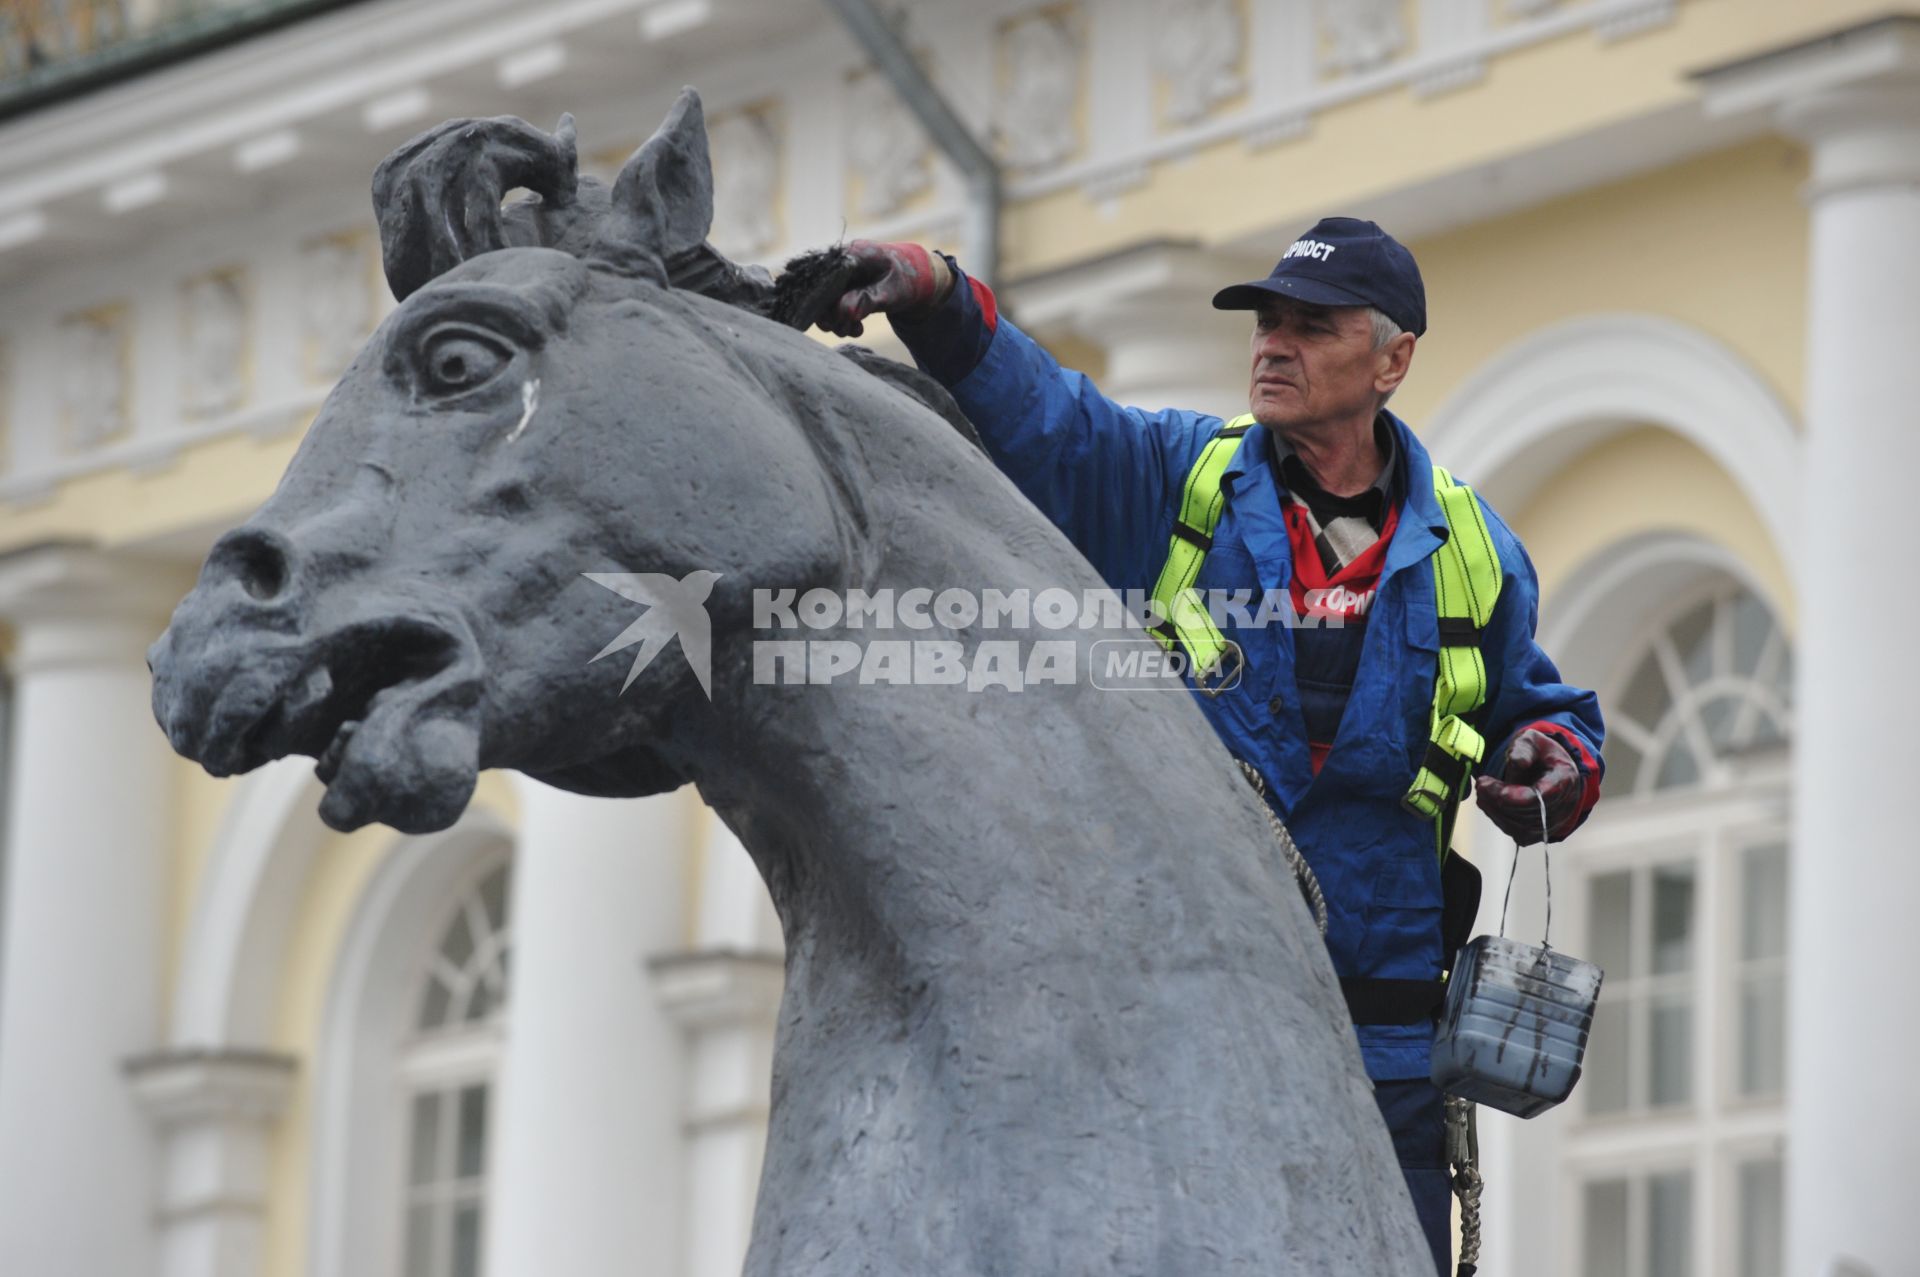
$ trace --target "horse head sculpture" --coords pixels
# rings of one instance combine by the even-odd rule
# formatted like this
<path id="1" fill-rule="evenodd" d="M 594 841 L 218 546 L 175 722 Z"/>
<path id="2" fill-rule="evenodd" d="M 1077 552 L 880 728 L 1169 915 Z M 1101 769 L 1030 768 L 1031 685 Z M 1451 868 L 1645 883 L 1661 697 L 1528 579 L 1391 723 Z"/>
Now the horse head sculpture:
<path id="1" fill-rule="evenodd" d="M 756 380 L 743 346 L 767 341 L 766 327 L 738 309 L 667 286 L 667 262 L 699 248 L 709 214 L 697 104 L 689 102 L 622 174 L 616 190 L 574 175 L 570 127 L 551 139 L 515 122 L 456 123 L 424 136 L 384 164 L 375 182 L 390 281 L 403 302 L 343 376 L 270 501 L 244 525 L 219 540 L 194 591 L 153 653 L 157 712 L 176 747 L 223 775 L 293 752 L 317 756 L 328 790 L 322 816 L 343 830 L 379 819 L 409 832 L 443 828 L 463 810 L 479 766 L 520 766 L 555 777 L 591 764 L 619 779 L 585 786 L 636 795 L 683 784 L 687 775 L 651 749 L 697 691 L 684 663 L 662 662 L 625 698 L 605 695 L 608 670 L 574 658 L 579 643 L 618 632 L 632 606 L 580 577 L 590 570 L 721 571 L 715 614 L 741 614 L 750 581 L 826 579 L 853 539 L 857 499 L 836 488 L 830 440 L 799 427 Z M 770 362 L 819 361 L 811 342 L 784 332 L 789 349 Z M 523 182 L 544 194 L 501 215 L 502 189 Z"/>
<path id="2" fill-rule="evenodd" d="M 1101 590 L 1095 571 L 1006 480 L 916 373 L 845 358 L 771 318 L 773 285 L 706 248 L 712 186 L 698 101 L 689 91 L 610 187 L 576 175 L 570 123 L 551 136 L 512 120 L 454 122 L 414 140 L 383 164 L 374 184 L 389 280 L 401 301 L 332 391 L 269 501 L 217 544 L 151 655 L 156 715 L 177 750 L 224 776 L 294 753 L 316 757 L 328 824 L 432 831 L 458 818 L 483 767 L 507 767 L 588 795 L 639 796 L 693 783 L 739 835 L 771 889 L 788 950 L 767 1154 L 747 1271 L 755 1277 L 888 1273 L 1414 1273 L 1430 1265 L 1363 1072 L 1329 962 L 1272 843 L 1263 811 L 1186 695 L 1105 693 L 1081 678 L 1012 691 L 950 683 L 770 678 L 757 650 L 754 591 Z M 594 659 L 636 631 L 634 598 L 666 618 L 644 663 Z M 1045 635 L 1029 617 L 1013 640 L 1137 641 L 1139 631 L 1114 622 Z M 910 636 L 979 647 L 983 620 L 937 615 Z M 840 616 L 799 638 L 860 639 L 860 621 Z"/>

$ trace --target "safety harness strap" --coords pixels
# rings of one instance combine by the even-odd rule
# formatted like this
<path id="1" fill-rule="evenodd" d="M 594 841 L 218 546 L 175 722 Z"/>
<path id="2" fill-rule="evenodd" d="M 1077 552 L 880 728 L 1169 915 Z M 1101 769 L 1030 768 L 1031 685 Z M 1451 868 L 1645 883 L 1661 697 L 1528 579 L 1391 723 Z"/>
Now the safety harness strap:
<path id="1" fill-rule="evenodd" d="M 1432 556 L 1439 644 L 1436 681 L 1430 716 L 1429 744 L 1420 768 L 1402 801 L 1404 808 L 1435 823 L 1437 855 L 1446 858 L 1454 813 L 1464 798 L 1473 766 L 1485 757 L 1487 740 L 1464 719 L 1486 701 L 1487 673 L 1479 638 L 1490 620 L 1501 589 L 1501 565 L 1478 500 L 1468 486 L 1456 482 L 1444 467 L 1433 466 L 1435 495 L 1447 524 L 1448 536 Z"/>
<path id="2" fill-rule="evenodd" d="M 1254 419 L 1249 413 L 1231 421 L 1215 433 L 1189 471 L 1176 514 L 1168 555 L 1151 595 L 1159 621 L 1149 631 L 1169 652 L 1177 646 L 1186 652 L 1197 689 L 1212 696 L 1225 687 L 1239 670 L 1240 649 L 1222 635 L 1194 587 L 1224 506 L 1221 477 Z"/>

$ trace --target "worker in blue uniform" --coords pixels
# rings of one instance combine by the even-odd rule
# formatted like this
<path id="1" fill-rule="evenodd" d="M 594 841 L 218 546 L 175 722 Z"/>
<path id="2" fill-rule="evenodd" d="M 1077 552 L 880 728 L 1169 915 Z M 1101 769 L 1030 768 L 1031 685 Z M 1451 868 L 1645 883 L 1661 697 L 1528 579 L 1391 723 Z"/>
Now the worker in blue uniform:
<path id="1" fill-rule="evenodd" d="M 866 316 L 884 311 L 920 366 L 950 389 L 997 463 L 1118 590 L 1150 588 L 1182 537 L 1199 548 L 1196 589 L 1286 593 L 1288 624 L 1230 625 L 1236 668 L 1214 685 L 1196 668 L 1198 702 L 1232 753 L 1256 769 L 1325 894 L 1328 948 L 1352 1010 L 1361 1052 L 1439 1271 L 1447 1272 L 1450 1212 L 1442 1097 L 1429 1080 L 1431 1044 L 1451 947 L 1466 939 L 1456 924 L 1443 939 L 1443 912 L 1471 918 L 1478 876 L 1447 848 L 1453 809 L 1407 802 L 1415 774 L 1454 765 L 1437 748 L 1436 672 L 1443 640 L 1477 644 L 1485 683 L 1461 730 L 1484 746 L 1470 773 L 1472 794 L 1494 823 L 1523 843 L 1566 838 L 1598 800 L 1604 727 L 1594 693 L 1566 684 L 1535 640 L 1539 584 L 1519 539 L 1482 500 L 1472 521 L 1497 566 L 1498 595 L 1464 640 L 1442 615 L 1432 560 L 1458 515 L 1443 514 L 1433 461 L 1407 424 L 1383 407 L 1406 376 L 1427 320 L 1424 287 L 1412 253 L 1372 222 L 1328 217 L 1290 246 L 1268 278 L 1223 288 L 1213 305 L 1252 313 L 1248 415 L 1230 424 L 1201 412 L 1116 405 L 999 314 L 992 292 L 951 260 L 912 244 L 852 243 L 857 275 L 823 326 L 856 337 Z M 1176 532 L 1176 517 L 1209 444 L 1225 433 L 1213 526 Z M 1470 776 L 1460 765 L 1456 804 Z"/>

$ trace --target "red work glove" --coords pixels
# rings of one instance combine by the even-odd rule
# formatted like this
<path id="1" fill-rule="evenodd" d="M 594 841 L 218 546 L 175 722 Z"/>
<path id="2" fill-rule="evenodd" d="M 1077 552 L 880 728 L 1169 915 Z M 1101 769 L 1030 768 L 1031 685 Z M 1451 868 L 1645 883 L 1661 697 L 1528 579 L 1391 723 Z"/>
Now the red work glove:
<path id="1" fill-rule="evenodd" d="M 1504 761 L 1501 780 L 1486 775 L 1475 779 L 1476 798 L 1482 811 L 1503 831 L 1524 846 L 1543 840 L 1541 801 L 1544 797 L 1546 829 L 1560 835 L 1579 814 L 1584 784 L 1577 764 L 1565 748 L 1548 734 L 1528 728 L 1515 736 Z"/>
<path id="2" fill-rule="evenodd" d="M 863 319 L 877 311 L 891 313 L 919 310 L 937 304 L 951 287 L 952 275 L 945 262 L 919 244 L 854 240 L 843 251 L 857 263 L 857 271 L 832 312 L 819 326 L 844 338 L 860 337 L 864 330 Z"/>

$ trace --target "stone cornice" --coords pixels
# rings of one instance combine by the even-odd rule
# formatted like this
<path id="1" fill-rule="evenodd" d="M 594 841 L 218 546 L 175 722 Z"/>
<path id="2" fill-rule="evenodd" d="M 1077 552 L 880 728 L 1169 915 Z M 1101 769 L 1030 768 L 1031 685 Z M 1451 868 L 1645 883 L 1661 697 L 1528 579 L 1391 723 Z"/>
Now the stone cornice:
<path id="1" fill-rule="evenodd" d="M 297 1057 L 264 1049 L 219 1048 L 177 1048 L 128 1059 L 123 1066 L 136 1096 L 152 1119 L 163 1127 L 218 1120 L 271 1121 L 284 1111 L 300 1066 Z"/>
<path id="2" fill-rule="evenodd" d="M 0 555 L 0 620 L 12 624 L 18 640 L 10 663 L 16 671 L 53 665 L 81 665 L 135 656 L 159 633 L 170 611 L 192 582 L 176 566 L 103 552 L 78 543 L 50 543 Z"/>
<path id="3" fill-rule="evenodd" d="M 1773 109 L 1820 92 L 1909 77 L 1920 71 L 1920 15 L 1894 15 L 1723 64 L 1698 69 L 1689 76 L 1703 91 L 1703 107 L 1710 116 L 1725 116 L 1758 109 Z"/>
<path id="4" fill-rule="evenodd" d="M 1144 307 L 1153 325 L 1164 330 L 1168 313 L 1185 314 L 1184 308 L 1197 308 L 1204 318 L 1211 296 L 1221 287 L 1268 274 L 1272 262 L 1210 250 L 1190 240 L 1158 240 L 1012 281 L 1006 291 L 1022 322 L 1042 327 L 1064 324 L 1096 336 L 1108 333 L 1120 310 Z"/>
<path id="5" fill-rule="evenodd" d="M 1898 14 L 1695 74 L 1709 115 L 1726 116 L 1758 110 L 1770 111 L 1779 127 L 1813 145 L 1812 174 L 1805 193 L 1810 200 L 1860 188 L 1920 183 L 1920 16 Z"/>
<path id="6" fill-rule="evenodd" d="M 667 1014 L 684 1029 L 698 1029 L 750 1025 L 770 1021 L 776 1013 L 784 985 L 784 958 L 778 953 L 718 949 L 665 954 L 650 959 L 646 964 Z"/>

